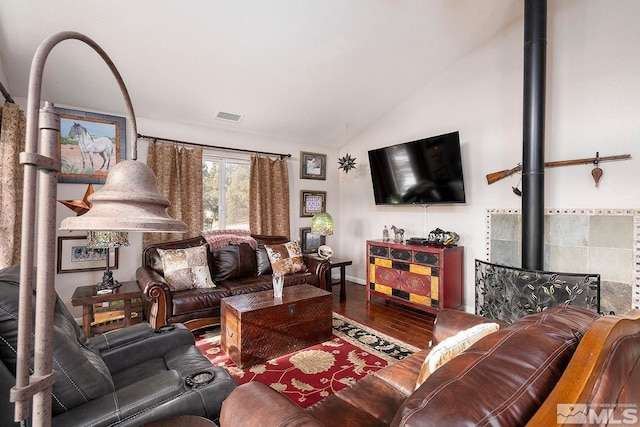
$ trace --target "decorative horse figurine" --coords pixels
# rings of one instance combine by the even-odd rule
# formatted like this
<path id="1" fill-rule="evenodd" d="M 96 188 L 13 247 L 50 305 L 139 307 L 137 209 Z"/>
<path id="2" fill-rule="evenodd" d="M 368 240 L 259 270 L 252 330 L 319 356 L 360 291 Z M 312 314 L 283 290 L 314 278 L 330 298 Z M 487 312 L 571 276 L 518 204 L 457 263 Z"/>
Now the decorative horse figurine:
<path id="1" fill-rule="evenodd" d="M 93 159 L 93 154 L 96 153 L 102 157 L 103 163 L 100 169 L 104 168 L 106 163 L 106 169 L 109 170 L 113 147 L 113 143 L 109 137 L 99 137 L 93 138 L 85 128 L 75 121 L 69 132 L 69 137 L 74 139 L 77 138 L 79 142 L 78 143 L 81 153 L 83 166 L 83 170 L 85 170 L 85 154 L 88 154 L 89 160 L 93 169 L 95 169 Z"/>
<path id="2" fill-rule="evenodd" d="M 398 228 L 394 225 L 392 225 L 391 227 L 391 231 L 392 229 L 394 233 L 394 241 L 397 242 L 402 242 L 405 230 L 403 229 Z"/>

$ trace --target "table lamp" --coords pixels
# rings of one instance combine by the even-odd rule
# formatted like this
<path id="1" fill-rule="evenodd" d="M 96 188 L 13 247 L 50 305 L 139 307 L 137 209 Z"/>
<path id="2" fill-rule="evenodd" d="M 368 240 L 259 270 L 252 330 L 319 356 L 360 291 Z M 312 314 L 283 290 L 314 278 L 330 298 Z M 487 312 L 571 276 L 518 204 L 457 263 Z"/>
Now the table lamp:
<path id="1" fill-rule="evenodd" d="M 331 215 L 325 212 L 326 213 L 317 213 L 312 217 L 311 232 L 313 234 L 319 235 L 323 236 L 332 235 L 334 230 L 334 224 Z M 318 255 L 322 258 L 328 260 L 333 254 L 332 249 L 327 245 L 321 245 L 318 249 Z"/>
<path id="2" fill-rule="evenodd" d="M 60 119 L 52 103 L 47 101 L 40 110 L 43 75 L 46 59 L 53 48 L 62 41 L 73 39 L 81 41 L 93 49 L 102 58 L 113 74 L 126 104 L 128 132 L 131 143 L 130 160 L 123 160 L 109 170 L 104 187 L 88 197 L 93 207 L 84 215 L 63 220 L 60 229 L 81 230 L 167 232 L 186 232 L 185 222 L 172 219 L 166 211 L 170 201 L 159 193 L 154 172 L 145 164 L 137 161 L 137 130 L 133 107 L 122 77 L 105 51 L 90 38 L 80 33 L 68 31 L 54 34 L 43 41 L 35 52 L 30 69 L 27 103 L 25 151 L 20 154 L 20 162 L 24 167 L 22 237 L 20 263 L 20 288 L 18 342 L 16 360 L 16 385 L 10 390 L 10 401 L 15 402 L 15 421 L 27 420 L 32 412 L 32 426 L 51 426 L 52 388 L 55 381 L 53 369 L 53 320 L 55 303 L 56 201 L 58 176 L 61 166 L 58 144 L 60 129 Z M 38 267 L 35 276 L 35 324 L 32 325 L 34 277 L 34 267 Z M 31 343 L 32 331 L 34 336 L 34 348 L 32 353 Z M 33 354 L 33 372 L 30 362 Z M 34 407 L 30 411 L 31 400 Z"/>
<path id="3" fill-rule="evenodd" d="M 122 246 L 129 246 L 128 236 L 128 232 L 110 231 L 88 231 L 87 236 L 87 247 L 90 248 L 102 249 L 106 248 L 106 270 L 101 281 L 95 285 L 98 292 L 107 292 L 122 285 L 116 280 L 114 280 L 112 273 L 110 270 L 110 248 L 118 248 Z"/>

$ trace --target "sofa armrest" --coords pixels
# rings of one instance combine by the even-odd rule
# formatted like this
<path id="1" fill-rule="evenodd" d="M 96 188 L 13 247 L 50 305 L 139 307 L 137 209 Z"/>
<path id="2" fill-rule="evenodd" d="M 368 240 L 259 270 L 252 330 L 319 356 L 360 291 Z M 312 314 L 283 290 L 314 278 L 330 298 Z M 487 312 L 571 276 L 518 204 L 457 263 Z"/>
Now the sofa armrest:
<path id="1" fill-rule="evenodd" d="M 570 413 L 559 414 L 559 406 L 564 405 L 564 411 L 571 405 L 589 405 L 601 416 L 603 410 L 611 424 L 637 424 L 637 405 L 640 400 L 637 382 L 640 363 L 640 310 L 634 309 L 621 316 L 604 316 L 597 319 L 586 332 L 558 382 L 534 415 L 528 422 L 526 426 L 555 425 L 563 417 L 569 417 Z"/>
<path id="2" fill-rule="evenodd" d="M 182 392 L 184 388 L 184 381 L 177 371 L 169 370 L 137 382 L 113 393 L 107 394 L 71 409 L 53 418 L 53 426 L 71 426 L 108 425 L 120 423 L 127 425 L 139 425 L 170 414 L 161 414 L 169 408 L 168 403 Z M 128 417 L 139 421 L 126 423 Z M 145 389 L 149 392 L 141 392 Z"/>
<path id="3" fill-rule="evenodd" d="M 93 336 L 88 339 L 89 346 L 101 352 L 101 353 L 111 349 L 127 345 L 134 342 L 146 339 L 154 333 L 154 329 L 146 322 L 142 322 L 128 327 L 117 329 Z"/>
<path id="4" fill-rule="evenodd" d="M 501 329 L 509 324 L 504 322 L 453 309 L 444 309 L 439 311 L 434 322 L 432 338 L 432 345 L 436 345 L 447 337 L 452 336 L 462 331 L 482 323 L 498 323 Z"/>
<path id="5" fill-rule="evenodd" d="M 223 402 L 220 418 L 220 427 L 236 426 L 249 427 L 254 426 L 258 427 L 267 426 L 323 426 L 316 419 L 282 395 L 265 384 L 254 382 L 250 382 L 236 388 Z"/>
<path id="6" fill-rule="evenodd" d="M 172 294 L 164 277 L 154 270 L 146 267 L 139 267 L 136 272 L 136 277 L 139 286 L 146 301 L 150 302 L 150 309 L 146 310 L 147 320 L 154 329 L 168 324 L 168 319 L 172 311 Z"/>
<path id="7" fill-rule="evenodd" d="M 171 350 L 183 346 L 194 346 L 195 342 L 193 334 L 182 324 L 173 324 L 155 330 L 150 328 L 144 333 L 139 333 L 137 325 L 106 333 L 98 337 L 93 337 L 92 340 L 97 338 L 102 340 L 98 347 L 102 349 L 101 356 L 111 373 L 116 373 L 131 366 L 156 358 L 162 357 Z M 131 339 L 124 338 L 120 335 L 127 332 L 131 329 Z M 111 332 L 120 332 L 120 334 L 112 334 Z"/>
<path id="8" fill-rule="evenodd" d="M 331 286 L 327 284 L 327 272 L 331 271 L 331 266 L 329 262 L 314 255 L 309 255 L 305 254 L 303 257 L 306 266 L 309 271 L 317 276 L 318 286 L 320 289 L 327 290 L 331 291 Z"/>

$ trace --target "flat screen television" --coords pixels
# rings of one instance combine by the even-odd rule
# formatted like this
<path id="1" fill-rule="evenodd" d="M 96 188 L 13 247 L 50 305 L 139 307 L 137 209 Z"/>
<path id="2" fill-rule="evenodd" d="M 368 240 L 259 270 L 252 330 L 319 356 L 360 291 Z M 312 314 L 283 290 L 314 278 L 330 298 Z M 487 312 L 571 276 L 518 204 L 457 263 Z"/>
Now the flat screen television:
<path id="1" fill-rule="evenodd" d="M 375 201 L 377 205 L 435 204 L 458 203 L 465 203 L 465 193 L 459 135 L 458 131 L 450 133 L 368 151 Z"/>

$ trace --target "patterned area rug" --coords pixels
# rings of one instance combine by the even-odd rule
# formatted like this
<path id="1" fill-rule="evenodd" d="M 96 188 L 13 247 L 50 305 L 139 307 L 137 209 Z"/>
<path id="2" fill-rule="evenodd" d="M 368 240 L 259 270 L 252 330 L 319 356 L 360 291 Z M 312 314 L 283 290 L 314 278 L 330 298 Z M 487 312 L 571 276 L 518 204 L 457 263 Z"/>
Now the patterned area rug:
<path id="1" fill-rule="evenodd" d="M 302 408 L 309 407 L 339 390 L 352 385 L 367 375 L 419 351 L 418 348 L 394 339 L 334 312 L 333 317 L 333 339 L 297 352 L 267 361 L 267 362 L 242 369 L 237 367 L 221 349 L 219 328 L 196 333 L 196 344 L 203 354 L 211 360 L 213 364 L 227 369 L 240 385 L 254 380 L 266 384 L 283 394 Z"/>

